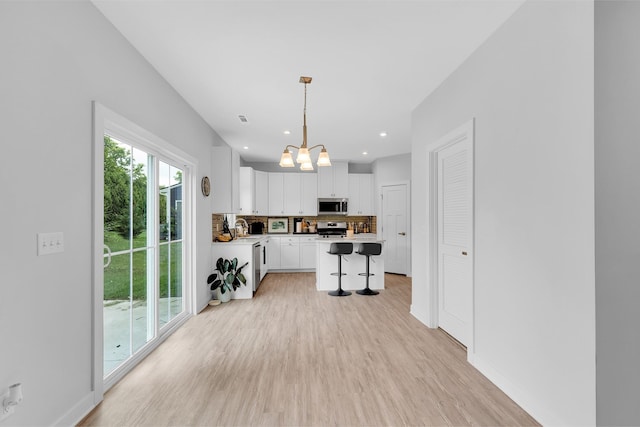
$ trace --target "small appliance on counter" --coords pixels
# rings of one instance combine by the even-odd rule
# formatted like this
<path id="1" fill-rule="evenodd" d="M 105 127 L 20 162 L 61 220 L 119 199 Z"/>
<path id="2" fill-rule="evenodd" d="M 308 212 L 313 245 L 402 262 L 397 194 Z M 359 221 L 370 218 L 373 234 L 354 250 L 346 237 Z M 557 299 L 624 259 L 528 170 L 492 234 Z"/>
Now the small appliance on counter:
<path id="1" fill-rule="evenodd" d="M 294 217 L 293 219 L 293 223 L 294 227 L 293 226 L 294 233 L 302 233 L 303 231 L 303 218 L 298 217 Z"/>
<path id="2" fill-rule="evenodd" d="M 248 229 L 249 234 L 263 234 L 264 230 L 264 223 L 260 222 L 253 222 L 249 224 Z"/>
<path id="3" fill-rule="evenodd" d="M 337 237 L 345 237 L 347 229 L 347 223 L 340 221 L 335 222 L 331 221 L 317 221 L 317 232 L 319 236 L 324 238 Z"/>

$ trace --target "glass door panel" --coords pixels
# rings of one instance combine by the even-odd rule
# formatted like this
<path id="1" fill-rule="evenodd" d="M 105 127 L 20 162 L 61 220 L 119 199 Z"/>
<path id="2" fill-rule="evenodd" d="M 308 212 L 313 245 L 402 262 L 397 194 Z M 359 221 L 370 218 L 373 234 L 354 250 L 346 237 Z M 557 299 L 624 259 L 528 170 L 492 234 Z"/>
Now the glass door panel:
<path id="1" fill-rule="evenodd" d="M 182 185 L 183 170 L 160 161 L 158 166 L 159 174 L 159 227 L 160 231 L 159 256 L 159 323 L 161 328 L 172 319 L 184 311 L 183 300 L 183 290 L 182 267 L 183 262 L 182 253 L 183 218 L 182 205 L 183 183 Z"/>
<path id="2" fill-rule="evenodd" d="M 103 310 L 104 332 L 104 376 L 112 373 L 155 335 L 154 304 L 149 304 L 153 299 L 155 284 L 153 220 L 154 204 L 154 193 L 148 190 L 153 183 L 153 157 L 131 145 L 105 135 L 104 142 L 104 241 L 110 252 L 110 262 L 104 272 L 104 295 Z"/>

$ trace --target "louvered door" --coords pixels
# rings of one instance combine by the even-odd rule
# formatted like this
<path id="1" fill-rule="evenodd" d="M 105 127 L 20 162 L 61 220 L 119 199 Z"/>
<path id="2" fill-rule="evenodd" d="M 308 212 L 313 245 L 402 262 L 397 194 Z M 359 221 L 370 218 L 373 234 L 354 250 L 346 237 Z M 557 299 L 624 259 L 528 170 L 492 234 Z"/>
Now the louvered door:
<path id="1" fill-rule="evenodd" d="M 438 279 L 439 301 L 439 326 L 463 344 L 467 345 L 469 339 L 472 310 L 472 266 L 470 253 L 472 219 L 471 204 L 471 176 L 469 141 L 463 140 L 438 152 Z"/>

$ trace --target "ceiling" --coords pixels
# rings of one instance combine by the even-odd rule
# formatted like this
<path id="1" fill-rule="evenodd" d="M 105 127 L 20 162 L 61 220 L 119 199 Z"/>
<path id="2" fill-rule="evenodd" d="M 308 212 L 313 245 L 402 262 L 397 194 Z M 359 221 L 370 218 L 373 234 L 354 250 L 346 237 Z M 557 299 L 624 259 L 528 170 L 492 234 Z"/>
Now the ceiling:
<path id="1" fill-rule="evenodd" d="M 368 163 L 378 158 L 411 152 L 411 111 L 475 50 L 522 4 L 522 0 L 360 1 L 269 1 L 245 1 L 93 0 L 94 4 L 150 63 L 229 145 L 238 150 L 244 160 L 251 162 L 277 162 L 286 144 L 301 145 L 305 85 L 298 82 L 301 75 L 314 78 L 307 88 L 308 145 L 324 144 L 333 160 Z M 248 121 L 242 124 L 238 115 L 244 115 Z M 318 149 L 312 151 L 312 158 L 317 158 Z"/>

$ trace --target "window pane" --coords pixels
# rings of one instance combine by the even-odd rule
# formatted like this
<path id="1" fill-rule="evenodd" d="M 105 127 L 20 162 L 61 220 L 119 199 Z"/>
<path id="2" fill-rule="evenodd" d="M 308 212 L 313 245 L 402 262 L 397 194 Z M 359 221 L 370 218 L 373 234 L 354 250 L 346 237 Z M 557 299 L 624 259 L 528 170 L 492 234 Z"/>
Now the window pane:
<path id="1" fill-rule="evenodd" d="M 132 194 L 133 198 L 132 209 L 133 241 L 133 248 L 139 248 L 148 246 L 147 239 L 147 208 L 148 186 L 148 164 L 151 157 L 145 152 L 133 147 L 132 166 Z"/>
<path id="2" fill-rule="evenodd" d="M 130 344 L 131 336 L 129 327 L 131 306 L 130 301 L 130 253 L 111 256 L 111 262 L 104 272 L 104 295 L 103 310 L 104 332 L 104 375 L 106 376 L 130 356 Z"/>
<path id="3" fill-rule="evenodd" d="M 160 242 L 164 242 L 168 241 L 170 234 L 170 221 L 171 217 L 170 210 L 171 206 L 170 195 L 170 180 L 171 182 L 170 173 L 170 166 L 163 162 L 159 162 L 159 221 L 159 234 Z"/>
<path id="4" fill-rule="evenodd" d="M 148 303 L 147 293 L 148 279 L 153 277 L 151 273 L 147 271 L 147 250 L 133 252 L 133 276 L 132 299 L 132 323 L 131 323 L 133 346 L 133 353 L 140 349 L 148 340 Z"/>
<path id="5" fill-rule="evenodd" d="M 169 285 L 171 275 L 169 247 L 169 244 L 161 243 L 159 250 L 159 308 L 158 306 L 159 314 L 159 326 L 162 327 L 169 321 L 170 289 Z"/>
<path id="6" fill-rule="evenodd" d="M 182 263 L 182 254 L 183 242 L 175 242 L 171 244 L 171 300 L 169 304 L 169 319 L 173 318 L 183 311 L 183 286 Z"/>
<path id="7" fill-rule="evenodd" d="M 105 135 L 104 140 L 104 243 L 114 252 L 129 249 L 130 223 L 130 192 L 131 147 L 121 143 Z"/>

